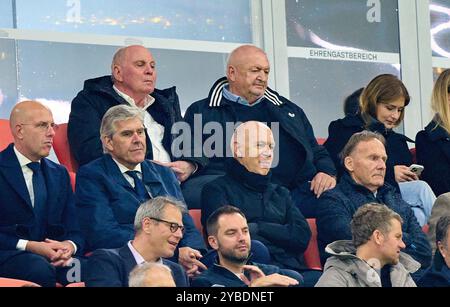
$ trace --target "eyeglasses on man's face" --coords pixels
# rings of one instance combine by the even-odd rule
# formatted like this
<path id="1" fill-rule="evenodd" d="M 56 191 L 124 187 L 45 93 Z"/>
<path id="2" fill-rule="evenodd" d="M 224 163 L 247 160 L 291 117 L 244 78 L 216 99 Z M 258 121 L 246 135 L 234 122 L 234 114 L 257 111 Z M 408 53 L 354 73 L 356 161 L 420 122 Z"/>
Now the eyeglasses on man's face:
<path id="1" fill-rule="evenodd" d="M 48 131 L 50 127 L 55 131 L 58 129 L 58 125 L 53 122 L 42 122 L 44 121 L 34 124 L 26 123 L 22 123 L 19 125 L 29 125 L 33 126 L 38 129 L 44 132 L 46 132 Z"/>
<path id="2" fill-rule="evenodd" d="M 174 233 L 179 229 L 180 229 L 183 234 L 185 230 L 185 226 L 180 225 L 177 223 L 171 222 L 164 220 L 156 218 L 150 217 L 150 219 L 160 222 L 162 222 L 168 225 L 171 232 Z"/>

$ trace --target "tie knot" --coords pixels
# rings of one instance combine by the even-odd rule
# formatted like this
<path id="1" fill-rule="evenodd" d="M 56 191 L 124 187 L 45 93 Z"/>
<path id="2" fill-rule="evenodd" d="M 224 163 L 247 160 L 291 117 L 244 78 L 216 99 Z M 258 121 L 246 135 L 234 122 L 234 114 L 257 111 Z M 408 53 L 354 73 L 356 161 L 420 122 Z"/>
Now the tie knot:
<path id="1" fill-rule="evenodd" d="M 31 162 L 26 165 L 33 171 L 33 173 L 39 172 L 37 171 L 40 171 L 40 163 L 38 162 Z"/>
<path id="2" fill-rule="evenodd" d="M 141 172 L 137 171 L 126 171 L 126 175 L 127 174 L 131 177 L 136 180 L 136 179 L 140 179 L 137 174 Z"/>

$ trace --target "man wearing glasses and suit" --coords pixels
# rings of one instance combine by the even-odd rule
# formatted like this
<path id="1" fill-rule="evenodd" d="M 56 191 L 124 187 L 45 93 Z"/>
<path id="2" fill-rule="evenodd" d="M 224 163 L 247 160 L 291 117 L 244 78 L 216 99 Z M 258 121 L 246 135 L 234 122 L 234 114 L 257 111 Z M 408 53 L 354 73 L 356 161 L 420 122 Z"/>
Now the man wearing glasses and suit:
<path id="1" fill-rule="evenodd" d="M 177 287 L 185 287 L 189 286 L 189 281 L 186 273 L 180 265 L 168 260 L 163 259 L 172 257 L 177 246 L 183 236 L 184 228 L 182 220 L 182 215 L 185 210 L 184 204 L 174 199 L 167 197 L 157 197 L 142 204 L 137 211 L 134 222 L 135 238 L 122 247 L 117 249 L 100 249 L 94 252 L 89 259 L 86 272 L 86 278 L 85 282 L 87 287 L 128 287 L 129 275 L 135 266 L 147 263 L 158 263 L 163 264 L 169 267 L 172 273 L 173 278 Z"/>
<path id="2" fill-rule="evenodd" d="M 76 218 L 73 194 L 68 173 L 64 167 L 46 159 L 52 147 L 53 138 L 57 127 L 54 123 L 51 111 L 39 102 L 33 101 L 19 102 L 13 109 L 10 118 L 10 128 L 15 141 L 0 153 L 0 276 L 4 277 L 28 280 L 45 287 L 54 287 L 57 281 L 64 284 L 68 282 L 67 275 L 73 261 L 72 257 L 77 253 L 82 253 L 84 242 Z"/>
<path id="3" fill-rule="evenodd" d="M 138 206 L 147 200 L 160 196 L 170 196 L 183 202 L 183 197 L 176 176 L 170 168 L 156 164 L 149 160 L 145 160 L 146 145 L 145 130 L 143 123 L 143 112 L 138 108 L 126 105 L 119 105 L 109 109 L 103 117 L 100 130 L 101 138 L 105 155 L 81 167 L 77 173 L 76 188 L 76 203 L 81 229 L 85 236 L 89 250 L 119 248 L 133 239 L 134 234 L 133 223 Z M 199 268 L 205 268 L 203 264 L 196 259 L 203 257 L 201 253 L 206 249 L 203 239 L 197 230 L 190 216 L 186 211 L 182 217 L 186 230 L 183 238 L 180 242 L 180 248 L 175 251 L 175 259 L 191 274 L 195 274 Z"/>

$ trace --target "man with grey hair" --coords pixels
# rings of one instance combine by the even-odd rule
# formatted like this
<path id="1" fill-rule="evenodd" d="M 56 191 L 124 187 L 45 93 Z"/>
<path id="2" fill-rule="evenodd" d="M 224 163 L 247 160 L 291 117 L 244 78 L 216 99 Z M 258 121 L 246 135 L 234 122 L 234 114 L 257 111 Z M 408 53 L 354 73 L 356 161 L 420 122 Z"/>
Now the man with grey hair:
<path id="1" fill-rule="evenodd" d="M 412 257 L 400 251 L 406 247 L 402 237 L 402 217 L 384 205 L 376 203 L 371 203 L 360 207 L 355 213 L 351 222 L 352 241 L 341 240 L 333 242 L 326 247 L 326 251 L 332 255 L 326 262 L 323 274 L 315 287 L 412 287 L 416 286 L 410 275 L 421 267 Z"/>
<path id="2" fill-rule="evenodd" d="M 147 263 L 157 263 L 166 265 L 171 269 L 175 283 L 177 287 L 187 287 L 189 283 L 188 277 L 181 266 L 169 260 L 164 259 L 172 257 L 180 240 L 182 239 L 185 228 L 182 221 L 182 216 L 185 211 L 185 204 L 170 197 L 161 197 L 161 196 L 147 201 L 139 206 L 134 221 L 134 229 L 135 233 L 134 238 L 120 248 L 114 249 L 100 249 L 95 251 L 89 258 L 87 266 L 85 283 L 87 287 L 128 287 L 129 283 L 129 276 L 134 267 Z"/>
<path id="3" fill-rule="evenodd" d="M 82 230 L 86 238 L 89 250 L 94 250 L 100 248 L 119 248 L 132 239 L 134 234 L 132 225 L 138 206 L 149 199 L 159 196 L 171 196 L 183 202 L 183 198 L 176 176 L 170 168 L 162 166 L 145 159 L 146 142 L 143 121 L 142 111 L 135 107 L 120 105 L 107 110 L 100 127 L 103 147 L 106 153 L 100 158 L 80 168 L 77 174 L 76 189 L 76 204 Z M 186 211 L 183 215 L 183 222 L 186 227 L 186 233 L 175 256 L 182 265 L 193 274 L 200 268 L 205 268 L 197 259 L 202 257 L 201 252 L 206 249 L 202 238 L 189 215 Z"/>
<path id="4" fill-rule="evenodd" d="M 317 221 L 319 249 L 323 263 L 326 259 L 325 248 L 329 243 L 339 240 L 348 240 L 352 238 L 350 224 L 353 215 L 361 205 L 373 202 L 384 204 L 401 216 L 403 220 L 402 230 L 405 246 L 405 252 L 421 263 L 422 267 L 413 277 L 417 279 L 430 264 L 431 260 L 431 248 L 425 235 L 422 231 L 410 206 L 406 203 L 395 189 L 384 181 L 385 176 L 387 155 L 385 150 L 384 139 L 382 135 L 368 131 L 363 131 L 352 135 L 342 152 L 342 159 L 346 172 L 342 177 L 338 185 L 332 190 L 327 191 L 320 197 L 319 201 Z"/>
<path id="5" fill-rule="evenodd" d="M 173 278 L 171 269 L 166 265 L 158 263 L 146 263 L 139 266 L 136 266 L 131 272 L 129 276 L 129 287 L 177 287 Z"/>
<path id="6" fill-rule="evenodd" d="M 180 181 L 184 181 L 198 168 L 206 162 L 201 158 L 183 158 L 179 161 L 175 161 L 171 151 L 171 145 L 176 136 L 171 134 L 172 125 L 182 119 L 179 102 L 175 87 L 159 90 L 155 88 L 157 76 L 156 62 L 152 54 L 146 47 L 136 45 L 121 48 L 115 53 L 111 66 L 111 75 L 88 80 L 85 81 L 84 88 L 72 101 L 68 127 L 68 136 L 71 150 L 79 164 L 83 165 L 102 156 L 102 145 L 100 141 L 99 129 L 102 117 L 108 109 L 121 104 L 135 106 L 143 110 L 143 119 L 144 125 L 147 129 L 146 137 L 148 146 L 146 152 L 146 158 L 161 162 L 175 171 Z"/>

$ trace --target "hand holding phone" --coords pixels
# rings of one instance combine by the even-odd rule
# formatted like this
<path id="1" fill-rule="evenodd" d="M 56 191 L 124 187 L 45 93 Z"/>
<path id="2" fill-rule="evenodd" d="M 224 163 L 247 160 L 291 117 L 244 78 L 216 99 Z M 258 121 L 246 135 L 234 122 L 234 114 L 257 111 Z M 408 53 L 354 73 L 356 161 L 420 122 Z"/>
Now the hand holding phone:
<path id="1" fill-rule="evenodd" d="M 424 169 L 425 168 L 421 165 L 416 164 L 412 164 L 409 168 L 411 172 L 412 172 L 418 176 L 420 176 L 422 172 Z"/>

